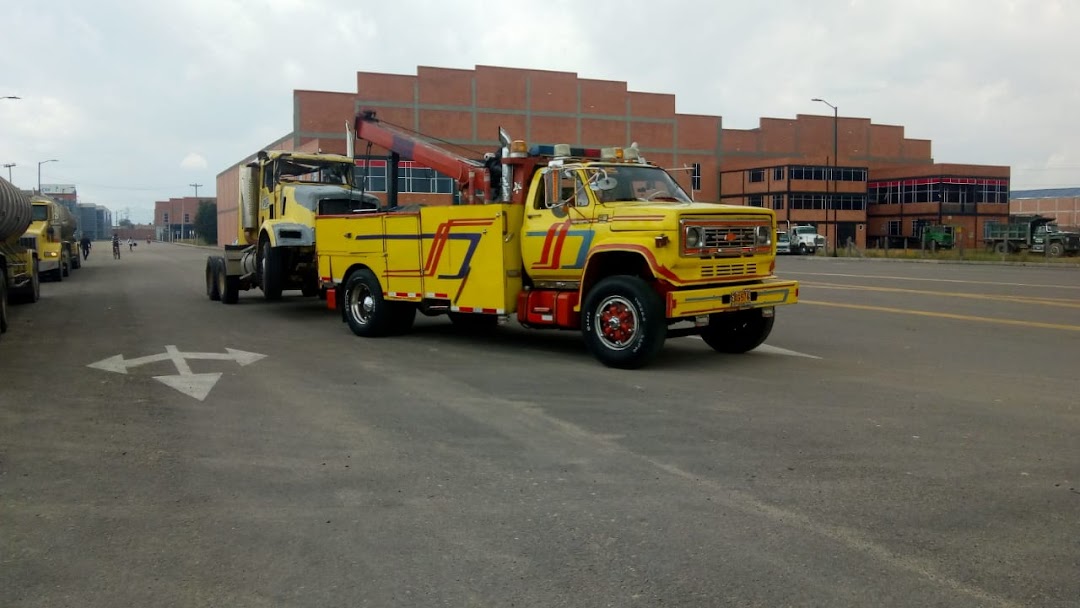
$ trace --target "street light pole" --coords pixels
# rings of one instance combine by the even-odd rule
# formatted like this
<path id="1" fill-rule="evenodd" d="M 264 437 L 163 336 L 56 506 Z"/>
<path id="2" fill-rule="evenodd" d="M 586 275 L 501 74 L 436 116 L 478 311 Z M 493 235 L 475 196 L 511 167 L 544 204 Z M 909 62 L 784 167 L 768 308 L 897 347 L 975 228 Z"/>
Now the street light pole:
<path id="1" fill-rule="evenodd" d="M 40 161 L 36 164 L 38 164 L 38 177 L 37 192 L 39 195 L 42 194 L 41 185 L 41 165 L 46 163 L 53 162 L 58 162 L 58 159 L 50 159 L 48 160 Z"/>
<path id="2" fill-rule="evenodd" d="M 8 169 L 9 177 L 8 181 L 12 183 L 12 167 L 16 166 L 16 163 L 5 163 L 3 166 Z"/>
<path id="3" fill-rule="evenodd" d="M 833 130 L 832 183 L 833 198 L 830 202 L 827 198 L 825 213 L 827 227 L 828 225 L 828 202 L 832 203 L 834 214 L 833 218 L 834 224 L 833 236 L 834 242 L 832 257 L 837 257 L 837 250 L 839 243 L 836 203 L 837 193 L 837 178 L 836 174 L 838 162 L 838 107 L 821 98 L 813 98 L 811 101 L 823 103 L 833 109 L 834 115 L 833 126 Z"/>

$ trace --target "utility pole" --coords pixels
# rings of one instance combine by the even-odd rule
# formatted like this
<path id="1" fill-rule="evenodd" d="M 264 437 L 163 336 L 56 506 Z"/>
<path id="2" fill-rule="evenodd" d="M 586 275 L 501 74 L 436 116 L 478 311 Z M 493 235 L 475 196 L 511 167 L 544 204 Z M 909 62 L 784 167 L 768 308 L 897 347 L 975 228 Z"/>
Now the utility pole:
<path id="1" fill-rule="evenodd" d="M 196 207 L 196 213 L 198 206 L 199 202 L 198 195 L 198 189 L 203 185 L 196 183 L 188 184 L 193 187 L 195 191 Z M 182 239 L 184 235 L 184 224 L 182 224 L 181 234 Z M 186 216 L 182 216 L 182 221 L 186 219 Z M 184 222 L 186 225 L 186 221 Z"/>
<path id="2" fill-rule="evenodd" d="M 9 177 L 8 181 L 12 183 L 12 167 L 16 166 L 16 163 L 6 163 L 2 166 L 8 169 Z"/>

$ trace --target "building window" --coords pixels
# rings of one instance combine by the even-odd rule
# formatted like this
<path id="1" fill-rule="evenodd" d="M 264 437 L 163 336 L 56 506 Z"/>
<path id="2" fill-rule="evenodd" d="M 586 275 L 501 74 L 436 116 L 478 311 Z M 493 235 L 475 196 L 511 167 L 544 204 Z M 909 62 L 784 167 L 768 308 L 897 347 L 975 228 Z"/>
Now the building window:
<path id="1" fill-rule="evenodd" d="M 692 167 L 691 180 L 691 189 L 695 191 L 701 191 L 701 163 L 693 163 Z"/>
<path id="2" fill-rule="evenodd" d="M 749 198 L 749 206 L 759 207 L 763 207 L 763 195 L 750 195 Z"/>
<path id="3" fill-rule="evenodd" d="M 183 223 L 186 224 L 190 223 L 189 215 L 188 213 L 184 213 L 183 216 Z"/>
<path id="4" fill-rule="evenodd" d="M 749 182 L 753 183 L 760 182 L 764 181 L 764 169 L 754 169 L 749 171 Z"/>
<path id="5" fill-rule="evenodd" d="M 888 236 L 902 236 L 901 231 L 902 225 L 900 220 L 888 220 Z"/>
<path id="6" fill-rule="evenodd" d="M 165 212 L 164 214 L 163 212 L 163 224 L 168 224 L 169 222 L 169 213 Z"/>
<path id="7" fill-rule="evenodd" d="M 773 194 L 773 210 L 780 210 L 784 208 L 784 199 L 783 195 L 779 194 Z"/>
<path id="8" fill-rule="evenodd" d="M 780 181 L 784 179 L 784 167 L 775 167 L 773 170 L 773 181 Z"/>

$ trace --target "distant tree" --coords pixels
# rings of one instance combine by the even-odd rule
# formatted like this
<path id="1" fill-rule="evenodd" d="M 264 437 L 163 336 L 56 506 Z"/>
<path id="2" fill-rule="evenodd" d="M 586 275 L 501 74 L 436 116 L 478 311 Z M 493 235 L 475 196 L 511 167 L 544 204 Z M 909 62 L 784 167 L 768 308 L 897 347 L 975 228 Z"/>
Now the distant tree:
<path id="1" fill-rule="evenodd" d="M 124 218 L 119 220 L 118 225 L 121 227 L 129 228 L 133 226 L 133 224 L 131 220 L 127 218 Z"/>
<path id="2" fill-rule="evenodd" d="M 200 201 L 194 222 L 194 231 L 208 244 L 217 244 L 217 210 L 216 203 L 208 201 Z"/>

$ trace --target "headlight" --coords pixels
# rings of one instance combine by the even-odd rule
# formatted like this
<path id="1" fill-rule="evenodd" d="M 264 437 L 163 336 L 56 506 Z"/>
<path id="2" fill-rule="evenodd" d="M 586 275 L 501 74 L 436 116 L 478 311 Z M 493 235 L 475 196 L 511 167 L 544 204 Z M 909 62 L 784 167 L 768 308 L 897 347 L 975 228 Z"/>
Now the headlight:
<path id="1" fill-rule="evenodd" d="M 702 228 L 695 226 L 686 227 L 685 238 L 685 243 L 686 249 L 697 249 L 701 247 L 703 240 Z"/>
<path id="2" fill-rule="evenodd" d="M 767 246 L 772 244 L 772 231 L 771 227 L 765 226 L 758 226 L 756 229 L 755 240 L 757 245 L 762 246 Z"/>
<path id="3" fill-rule="evenodd" d="M 45 253 L 45 257 L 58 257 L 58 252 L 50 251 L 46 251 Z"/>

